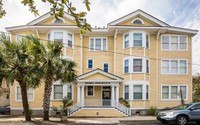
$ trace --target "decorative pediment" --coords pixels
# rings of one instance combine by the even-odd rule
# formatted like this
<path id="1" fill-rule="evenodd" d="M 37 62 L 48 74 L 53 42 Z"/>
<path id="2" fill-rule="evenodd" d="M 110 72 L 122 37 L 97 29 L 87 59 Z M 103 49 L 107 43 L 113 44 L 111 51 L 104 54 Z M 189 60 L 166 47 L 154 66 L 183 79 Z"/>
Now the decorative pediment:
<path id="1" fill-rule="evenodd" d="M 165 27 L 167 26 L 168 28 L 169 25 L 162 21 L 143 11 L 139 9 L 140 10 L 137 10 L 133 12 L 118 19 L 108 24 L 109 25 L 127 25 L 131 26 L 129 25 L 138 26 L 136 25 L 142 26 L 140 25 L 145 26 L 165 26 Z"/>
<path id="2" fill-rule="evenodd" d="M 63 18 L 59 18 L 57 21 L 53 15 L 52 16 L 50 12 L 49 12 L 45 14 L 32 21 L 27 24 L 28 25 L 74 25 L 76 24 L 74 20 L 74 17 L 73 17 L 66 12 L 64 12 L 64 16 Z"/>
<path id="3" fill-rule="evenodd" d="M 113 81 L 118 80 L 116 81 L 121 81 L 124 79 L 120 77 L 110 73 L 104 71 L 100 69 L 96 69 L 92 71 L 91 71 L 79 76 L 78 79 L 79 80 L 89 80 L 93 81 L 91 80 L 100 81 L 107 81 L 105 80 L 109 81 Z"/>

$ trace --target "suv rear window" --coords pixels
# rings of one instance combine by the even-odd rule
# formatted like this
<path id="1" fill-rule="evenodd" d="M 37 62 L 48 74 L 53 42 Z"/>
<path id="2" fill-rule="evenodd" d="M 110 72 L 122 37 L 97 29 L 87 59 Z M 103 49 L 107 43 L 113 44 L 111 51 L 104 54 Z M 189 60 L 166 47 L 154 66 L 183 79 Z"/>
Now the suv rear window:
<path id="1" fill-rule="evenodd" d="M 173 110 L 183 110 L 189 107 L 191 104 L 182 104 L 184 105 L 180 105 L 173 108 Z"/>

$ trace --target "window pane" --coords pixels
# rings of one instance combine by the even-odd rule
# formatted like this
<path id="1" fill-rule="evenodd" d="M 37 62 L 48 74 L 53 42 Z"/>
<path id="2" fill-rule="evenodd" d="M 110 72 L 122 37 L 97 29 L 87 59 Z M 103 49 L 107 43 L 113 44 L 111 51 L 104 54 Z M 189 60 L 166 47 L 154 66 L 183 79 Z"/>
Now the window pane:
<path id="1" fill-rule="evenodd" d="M 56 23 L 64 23 L 62 19 L 57 19 L 53 22 Z"/>
<path id="2" fill-rule="evenodd" d="M 167 86 L 162 86 L 162 99 L 169 99 L 169 87 Z"/>
<path id="3" fill-rule="evenodd" d="M 89 96 L 93 96 L 93 92 L 94 94 L 93 90 L 93 86 L 88 86 L 87 89 L 88 87 L 87 92 L 88 97 Z"/>
<path id="4" fill-rule="evenodd" d="M 129 34 L 127 34 L 124 36 L 124 40 L 125 44 L 124 47 L 127 48 L 129 47 Z"/>
<path id="5" fill-rule="evenodd" d="M 17 43 L 22 41 L 23 36 L 21 35 L 17 35 Z"/>
<path id="6" fill-rule="evenodd" d="M 146 85 L 146 98 L 148 101 L 149 97 L 149 87 L 150 86 Z"/>
<path id="7" fill-rule="evenodd" d="M 180 36 L 180 49 L 182 50 L 186 50 L 187 48 L 187 36 Z"/>
<path id="8" fill-rule="evenodd" d="M 186 99 L 187 91 L 186 90 L 186 86 L 180 86 L 180 90 L 182 90 L 179 92 L 182 92 L 182 95 L 184 99 Z"/>
<path id="9" fill-rule="evenodd" d="M 173 74 L 177 74 L 178 72 L 178 60 L 172 60 L 171 63 L 171 73 Z"/>
<path id="10" fill-rule="evenodd" d="M 93 60 L 88 60 L 88 68 L 93 68 Z"/>
<path id="11" fill-rule="evenodd" d="M 178 87 L 176 86 L 171 86 L 171 99 L 177 99 L 178 97 Z"/>
<path id="12" fill-rule="evenodd" d="M 124 72 L 127 73 L 129 72 L 129 60 L 125 60 L 124 65 Z"/>
<path id="13" fill-rule="evenodd" d="M 178 50 L 178 36 L 171 36 L 171 50 Z"/>
<path id="14" fill-rule="evenodd" d="M 146 73 L 149 73 L 149 60 L 146 60 Z"/>
<path id="15" fill-rule="evenodd" d="M 103 51 L 106 51 L 107 50 L 106 39 L 103 39 Z"/>
<path id="16" fill-rule="evenodd" d="M 133 96 L 134 94 L 133 98 L 136 99 L 142 99 L 142 85 L 134 85 L 133 88 L 134 86 L 134 91 Z"/>
<path id="17" fill-rule="evenodd" d="M 63 85 L 54 85 L 54 99 L 62 99 L 63 97 Z"/>
<path id="18" fill-rule="evenodd" d="M 101 50 L 101 39 L 96 39 L 95 44 L 95 50 Z"/>
<path id="19" fill-rule="evenodd" d="M 68 46 L 69 47 L 71 48 L 72 46 L 72 34 L 68 33 L 68 44 L 67 42 Z"/>
<path id="20" fill-rule="evenodd" d="M 67 88 L 67 93 L 68 91 L 67 96 L 68 99 L 72 99 L 72 85 L 68 85 Z"/>
<path id="21" fill-rule="evenodd" d="M 142 72 L 142 59 L 134 59 L 133 62 L 133 72 Z"/>
<path id="22" fill-rule="evenodd" d="M 162 73 L 164 74 L 168 74 L 169 72 L 169 60 L 162 60 Z"/>
<path id="23" fill-rule="evenodd" d="M 125 85 L 125 94 L 124 92 L 125 96 L 124 95 L 125 99 L 129 99 L 129 86 L 127 85 Z"/>
<path id="24" fill-rule="evenodd" d="M 149 35 L 146 35 L 146 47 L 149 48 Z"/>
<path id="25" fill-rule="evenodd" d="M 187 67 L 186 60 L 180 60 L 180 74 L 186 74 L 187 72 Z"/>
<path id="26" fill-rule="evenodd" d="M 142 47 L 142 33 L 134 33 L 134 38 L 133 36 L 134 42 L 134 46 L 138 47 Z"/>
<path id="27" fill-rule="evenodd" d="M 104 71 L 107 72 L 108 72 L 108 63 L 104 63 Z"/>
<path id="28" fill-rule="evenodd" d="M 167 49 L 168 51 L 169 47 L 169 36 L 162 36 L 162 49 Z"/>
<path id="29" fill-rule="evenodd" d="M 63 32 L 54 32 L 54 41 L 57 42 L 63 42 Z"/>
<path id="30" fill-rule="evenodd" d="M 94 50 L 94 39 L 90 39 L 90 50 Z"/>
<path id="31" fill-rule="evenodd" d="M 19 87 L 17 87 L 17 100 L 21 100 L 22 99 L 21 94 L 21 88 Z"/>

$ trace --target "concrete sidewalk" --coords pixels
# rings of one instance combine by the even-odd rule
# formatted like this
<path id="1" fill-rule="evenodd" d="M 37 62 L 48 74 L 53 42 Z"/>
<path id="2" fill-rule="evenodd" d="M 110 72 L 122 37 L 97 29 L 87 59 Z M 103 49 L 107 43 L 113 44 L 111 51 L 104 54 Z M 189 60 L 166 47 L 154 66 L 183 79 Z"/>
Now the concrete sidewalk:
<path id="1" fill-rule="evenodd" d="M 111 124 L 125 122 L 157 122 L 156 117 L 154 116 L 132 116 L 130 117 L 111 118 L 68 118 L 66 119 L 70 122 L 77 123 L 86 123 L 103 124 Z M 6 116 L 4 117 L 0 117 L 0 122 L 14 122 L 25 121 L 24 117 L 22 116 L 15 117 L 11 116 Z M 50 117 L 50 121 L 55 122 L 60 122 L 60 118 L 58 118 Z M 35 117 L 31 119 L 34 121 L 40 121 L 44 120 L 40 117 Z"/>

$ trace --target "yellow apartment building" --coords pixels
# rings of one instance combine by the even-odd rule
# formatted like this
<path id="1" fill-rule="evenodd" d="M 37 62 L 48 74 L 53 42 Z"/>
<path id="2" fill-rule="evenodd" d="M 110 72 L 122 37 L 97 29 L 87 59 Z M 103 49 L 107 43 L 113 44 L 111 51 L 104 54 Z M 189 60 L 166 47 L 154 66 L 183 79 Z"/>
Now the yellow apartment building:
<path id="1" fill-rule="evenodd" d="M 78 77 L 77 81 L 73 83 L 63 84 L 55 80 L 51 96 L 51 107 L 55 106 L 59 107 L 61 99 L 66 96 L 74 101 L 74 103 L 69 112 L 69 116 L 125 116 L 132 115 L 137 111 L 141 111 L 146 110 L 153 106 L 159 109 L 176 106 L 180 104 L 180 92 L 181 90 L 186 103 L 192 102 L 192 37 L 197 34 L 197 30 L 175 27 L 171 26 L 149 14 L 141 10 L 137 10 L 133 12 L 117 19 L 109 23 L 106 28 L 93 28 L 92 32 L 88 32 L 84 34 L 80 34 L 79 29 L 76 25 L 73 17 L 66 13 L 63 18 L 57 20 L 49 13 L 45 14 L 25 25 L 13 27 L 7 27 L 6 30 L 12 34 L 11 40 L 16 41 L 21 39 L 22 35 L 33 34 L 39 38 L 54 41 L 59 41 L 63 43 L 64 47 L 62 57 L 71 60 L 75 61 L 77 65 L 76 69 Z M 42 84 L 39 88 L 28 90 L 29 105 L 35 115 L 42 114 L 43 91 L 44 87 Z M 17 83 L 10 87 L 10 96 L 11 114 L 15 115 L 19 115 L 23 113 L 20 88 Z M 119 98 L 125 98 L 130 104 L 130 108 L 126 107 L 119 103 Z M 54 115 L 53 110 L 49 114 Z"/>

